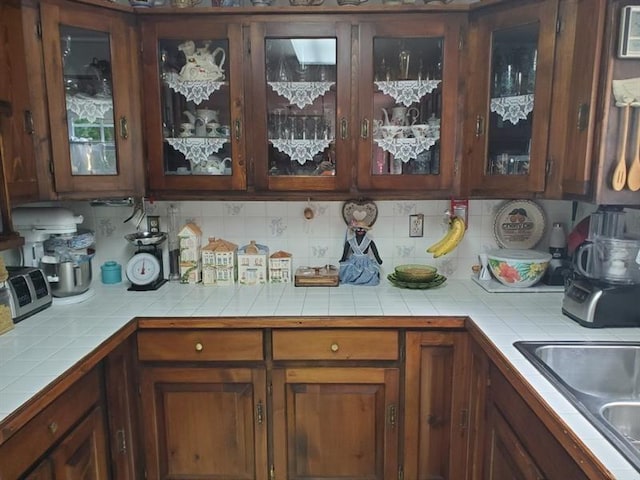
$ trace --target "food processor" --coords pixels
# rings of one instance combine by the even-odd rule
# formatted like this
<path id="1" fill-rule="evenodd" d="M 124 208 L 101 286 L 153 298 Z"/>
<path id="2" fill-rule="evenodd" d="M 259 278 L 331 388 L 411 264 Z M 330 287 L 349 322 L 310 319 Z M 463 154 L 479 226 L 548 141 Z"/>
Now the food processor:
<path id="1" fill-rule="evenodd" d="M 573 260 L 573 270 L 566 284 L 562 307 L 563 313 L 584 326 L 593 328 L 602 327 L 627 327 L 640 325 L 640 310 L 636 304 L 640 295 L 640 239 L 630 237 L 624 231 L 624 210 L 602 210 L 591 215 L 589 223 L 589 236 L 576 250 Z"/>

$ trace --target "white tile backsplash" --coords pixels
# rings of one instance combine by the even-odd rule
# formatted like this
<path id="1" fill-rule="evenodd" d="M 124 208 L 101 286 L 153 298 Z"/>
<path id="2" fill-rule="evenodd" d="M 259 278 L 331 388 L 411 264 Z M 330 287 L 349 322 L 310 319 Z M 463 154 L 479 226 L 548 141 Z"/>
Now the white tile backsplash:
<path id="1" fill-rule="evenodd" d="M 310 201 L 201 201 L 155 202 L 148 205 L 148 210 L 159 216 L 161 228 L 167 228 L 167 208 L 171 203 L 177 206 L 180 226 L 188 220 L 194 220 L 203 230 L 203 243 L 210 237 L 220 237 L 242 246 L 253 240 L 268 246 L 271 252 L 283 250 L 293 254 L 294 266 L 337 264 L 342 253 L 346 229 L 341 213 L 343 201 Z M 444 214 L 450 203 L 446 200 L 398 200 L 378 201 L 378 218 L 370 232 L 383 260 L 382 271 L 385 275 L 393 271 L 394 266 L 403 263 L 428 263 L 437 266 L 441 272 L 452 278 L 463 279 L 470 275 L 472 266 L 478 263 L 477 253 L 496 246 L 493 230 L 494 218 L 497 211 L 506 200 L 470 200 L 468 229 L 463 240 L 456 250 L 441 258 L 433 259 L 425 249 L 447 232 Z M 92 206 L 86 202 L 67 202 L 61 205 L 85 217 L 82 226 L 96 232 L 96 256 L 93 262 L 94 279 L 100 279 L 100 266 L 106 261 L 115 260 L 124 266 L 135 250 L 124 238 L 125 234 L 133 232 L 135 225 L 123 221 L 132 213 L 129 207 Z M 545 212 L 547 219 L 547 232 L 537 248 L 546 251 L 551 222 L 563 222 L 568 233 L 573 226 L 571 219 L 572 202 L 568 201 L 537 200 Z M 424 213 L 424 237 L 409 237 L 409 215 Z M 640 211 L 628 209 L 627 228 L 640 234 Z M 594 205 L 579 203 L 575 223 L 595 209 Z M 313 209 L 314 217 L 308 221 L 302 213 L 307 206 Z M 141 225 L 141 230 L 146 226 L 146 218 Z M 164 270 L 168 271 L 166 259 Z"/>

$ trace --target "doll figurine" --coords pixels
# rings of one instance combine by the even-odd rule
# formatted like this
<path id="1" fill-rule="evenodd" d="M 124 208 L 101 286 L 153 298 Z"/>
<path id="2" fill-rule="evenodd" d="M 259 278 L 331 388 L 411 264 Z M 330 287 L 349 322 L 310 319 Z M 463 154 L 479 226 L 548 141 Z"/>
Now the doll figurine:
<path id="1" fill-rule="evenodd" d="M 339 278 L 341 283 L 346 283 L 358 285 L 378 285 L 380 280 L 380 265 L 383 263 L 378 253 L 377 247 L 367 232 L 370 227 L 362 222 L 353 220 L 348 228 L 352 232 L 345 242 L 342 258 L 340 260 Z"/>

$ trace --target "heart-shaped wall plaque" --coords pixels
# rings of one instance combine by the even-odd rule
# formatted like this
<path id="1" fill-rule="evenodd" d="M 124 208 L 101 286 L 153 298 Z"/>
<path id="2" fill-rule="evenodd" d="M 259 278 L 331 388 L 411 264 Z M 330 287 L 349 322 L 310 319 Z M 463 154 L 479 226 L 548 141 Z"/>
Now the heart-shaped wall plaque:
<path id="1" fill-rule="evenodd" d="M 376 204 L 372 200 L 364 199 L 351 199 L 353 200 L 348 200 L 343 204 L 342 211 L 343 218 L 346 224 L 349 226 L 356 224 L 364 226 L 366 228 L 371 228 L 377 219 L 378 211 Z"/>

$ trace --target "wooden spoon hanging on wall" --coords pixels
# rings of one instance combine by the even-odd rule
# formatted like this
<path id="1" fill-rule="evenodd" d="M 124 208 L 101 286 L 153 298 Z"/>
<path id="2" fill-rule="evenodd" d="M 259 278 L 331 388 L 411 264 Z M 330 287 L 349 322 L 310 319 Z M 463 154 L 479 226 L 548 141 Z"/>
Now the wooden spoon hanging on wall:
<path id="1" fill-rule="evenodd" d="M 633 106 L 636 113 L 636 139 L 633 154 L 633 158 L 627 177 L 627 186 L 630 191 L 636 191 L 640 190 L 640 103 L 634 102 Z"/>
<path id="2" fill-rule="evenodd" d="M 616 105 L 623 108 L 622 117 L 622 130 L 620 134 L 620 143 L 618 151 L 619 152 L 618 161 L 612 177 L 612 188 L 616 191 L 621 191 L 625 185 L 627 176 L 626 157 L 626 146 L 628 137 L 630 110 L 630 103 L 622 104 L 617 103 Z"/>

